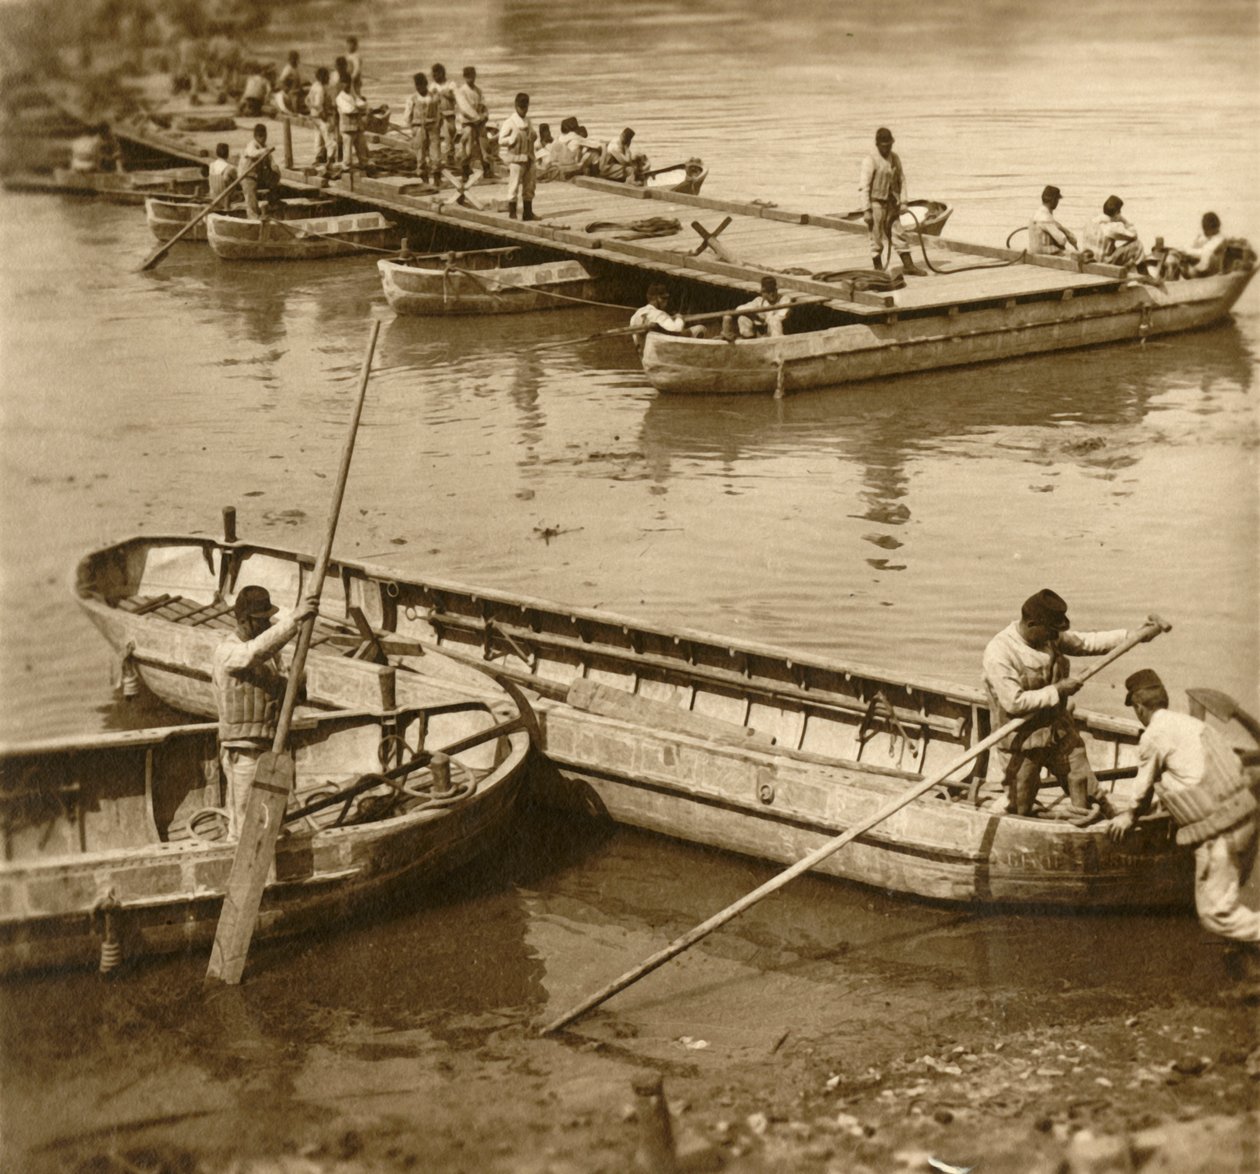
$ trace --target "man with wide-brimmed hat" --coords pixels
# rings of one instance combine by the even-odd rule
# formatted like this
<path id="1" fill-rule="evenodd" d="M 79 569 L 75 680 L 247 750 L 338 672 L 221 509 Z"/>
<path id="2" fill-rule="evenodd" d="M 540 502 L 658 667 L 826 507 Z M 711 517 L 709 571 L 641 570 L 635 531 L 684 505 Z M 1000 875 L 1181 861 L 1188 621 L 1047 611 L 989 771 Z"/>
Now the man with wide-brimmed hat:
<path id="1" fill-rule="evenodd" d="M 1139 760 L 1134 807 L 1115 816 L 1107 826 L 1109 836 L 1118 841 L 1124 838 L 1155 795 L 1177 825 L 1177 844 L 1194 846 L 1196 864 L 1195 904 L 1200 923 L 1206 930 L 1237 942 L 1260 943 L 1260 872 L 1257 868 L 1257 802 L 1237 754 L 1218 732 L 1196 717 L 1170 710 L 1167 689 L 1154 669 L 1140 669 L 1126 678 L 1126 702 L 1145 728 L 1139 744 Z"/>
<path id="2" fill-rule="evenodd" d="M 236 632 L 226 637 L 215 650 L 212 662 L 212 678 L 219 720 L 220 761 L 225 779 L 229 838 L 238 838 L 259 758 L 272 746 L 286 684 L 277 654 L 296 633 L 302 621 L 317 614 L 317 599 L 308 597 L 296 611 L 273 626 L 272 619 L 280 610 L 272 604 L 267 588 L 253 584 L 240 589 L 233 604 Z"/>
<path id="3" fill-rule="evenodd" d="M 1070 819 L 1082 825 L 1111 813 L 1106 798 L 1102 796 L 1071 712 L 1071 698 L 1083 685 L 1070 675 L 1069 655 L 1102 655 L 1116 648 L 1132 634 L 1124 629 L 1083 633 L 1070 628 L 1066 602 L 1051 589 L 1042 589 L 1023 602 L 1020 619 L 1011 623 L 990 641 L 983 656 L 983 671 L 994 730 L 1019 716 L 1029 719 L 999 744 L 990 755 L 990 777 L 1001 778 L 1009 793 L 1008 811 L 1021 815 L 1032 815 L 1042 770 L 1050 771 L 1070 797 Z"/>

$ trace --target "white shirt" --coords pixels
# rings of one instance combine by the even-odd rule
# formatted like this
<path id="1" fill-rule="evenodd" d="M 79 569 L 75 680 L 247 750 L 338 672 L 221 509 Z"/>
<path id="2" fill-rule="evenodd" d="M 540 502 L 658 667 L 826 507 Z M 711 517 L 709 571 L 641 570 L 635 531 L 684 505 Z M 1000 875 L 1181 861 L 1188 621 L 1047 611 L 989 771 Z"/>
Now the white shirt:
<path id="1" fill-rule="evenodd" d="M 764 310 L 772 305 L 778 308 L 757 315 L 753 318 L 739 317 L 738 327 L 742 337 L 754 337 L 760 333 L 775 337 L 784 335 L 784 322 L 789 312 L 790 303 L 781 297 L 777 302 L 772 303 L 761 294 L 751 301 L 737 307 L 736 312 L 748 310 Z M 764 324 L 764 331 L 759 324 Z"/>

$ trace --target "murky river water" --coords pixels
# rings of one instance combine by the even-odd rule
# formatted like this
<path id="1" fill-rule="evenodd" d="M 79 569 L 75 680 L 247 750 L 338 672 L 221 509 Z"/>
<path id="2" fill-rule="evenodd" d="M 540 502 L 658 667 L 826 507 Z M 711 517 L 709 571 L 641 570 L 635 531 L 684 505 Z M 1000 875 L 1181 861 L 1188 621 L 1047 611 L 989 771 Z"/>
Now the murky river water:
<path id="1" fill-rule="evenodd" d="M 1176 627 L 1141 656 L 1177 687 L 1208 683 L 1254 701 L 1259 677 L 1255 388 L 1260 295 L 1251 288 L 1229 325 L 1179 338 L 770 400 L 661 399 L 645 383 L 628 342 L 534 352 L 532 342 L 620 325 L 619 313 L 584 309 L 492 322 L 391 321 L 371 261 L 258 268 L 220 264 L 202 247 L 180 247 L 152 274 L 132 272 L 152 245 L 139 210 L 51 198 L 0 196 L 0 361 L 3 365 L 0 645 L 5 740 L 115 724 L 107 650 L 75 610 L 65 581 L 83 548 L 131 532 L 216 531 L 220 506 L 236 504 L 244 538 L 317 546 L 370 315 L 386 319 L 338 536 L 338 550 L 395 567 L 973 682 L 984 642 L 1035 588 L 1055 586 L 1081 626 L 1129 626 L 1156 609 Z M 632 125 L 658 165 L 697 153 L 711 166 L 710 191 L 827 211 L 854 207 L 858 164 L 877 124 L 893 126 L 914 194 L 947 199 L 957 207 L 948 234 L 998 245 L 1031 214 L 1047 181 L 1063 188 L 1066 220 L 1082 224 L 1114 189 L 1145 237 L 1188 243 L 1209 206 L 1231 231 L 1260 236 L 1255 12 L 1252 3 L 1095 5 L 1072 0 L 1047 9 L 1001 5 L 763 6 L 723 3 L 380 4 L 354 9 L 371 97 L 400 106 L 413 69 L 476 62 L 496 118 L 518 88 L 529 90 L 540 121 L 577 113 L 596 135 Z M 756 883 L 748 864 L 624 834 L 591 841 L 536 877 L 364 931 L 354 939 L 378 959 L 403 943 L 418 954 L 431 1010 L 538 1009 L 600 983 L 663 939 Z M 1097 925 L 1011 917 L 950 930 L 950 913 L 882 902 L 871 933 L 941 932 L 933 957 L 962 983 L 1005 983 L 1033 959 L 1090 960 Z M 793 890 L 747 964 L 766 973 L 788 964 L 804 940 L 826 944 L 839 916 L 861 919 L 869 896 L 820 882 Z M 389 999 L 367 995 L 355 944 L 281 950 L 257 997 L 266 1001 L 322 972 L 327 1000 L 382 1016 Z M 292 44 L 310 66 L 340 51 L 340 11 L 314 5 L 281 15 L 257 47 L 279 58 Z M 1148 935 L 1175 948 L 1148 952 L 1153 984 L 1186 986 L 1192 926 L 1158 919 Z M 111 1039 L 110 1016 L 71 982 L 64 991 L 89 1038 Z M 1124 664 L 1088 686 L 1086 704 L 1119 712 Z M 480 952 L 448 949 L 447 929 L 493 923 Z M 889 983 L 924 956 L 875 951 L 869 964 Z M 822 991 L 844 968 L 823 953 L 812 974 Z M 37 1010 L 46 993 L 24 988 L 10 1006 Z M 136 988 L 138 1003 L 164 1000 L 165 981 Z M 195 961 L 161 972 L 191 982 Z"/>

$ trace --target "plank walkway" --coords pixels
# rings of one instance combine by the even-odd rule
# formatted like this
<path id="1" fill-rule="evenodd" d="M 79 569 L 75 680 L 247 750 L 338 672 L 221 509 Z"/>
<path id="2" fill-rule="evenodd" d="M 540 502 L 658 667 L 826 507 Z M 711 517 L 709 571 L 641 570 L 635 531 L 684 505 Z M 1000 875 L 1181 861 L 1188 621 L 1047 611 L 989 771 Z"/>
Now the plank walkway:
<path id="1" fill-rule="evenodd" d="M 328 182 L 300 164 L 314 155 L 315 131 L 295 118 L 289 128 L 292 166 L 281 167 L 283 183 L 298 190 L 353 200 L 364 206 L 432 225 L 435 237 L 443 227 L 470 230 L 507 244 L 526 244 L 555 250 L 566 256 L 744 294 L 756 293 L 762 275 L 773 274 L 785 291 L 828 298 L 827 306 L 853 320 L 887 320 L 897 315 L 950 312 L 976 306 L 1073 297 L 1074 293 L 1114 289 L 1129 277 L 1121 268 L 1057 258 L 1028 258 L 1015 251 L 933 237 L 925 238 L 931 264 L 942 272 L 908 280 L 904 289 L 883 293 L 860 290 L 841 277 L 823 283 L 814 275 L 870 271 L 865 226 L 826 215 L 706 195 L 690 196 L 659 188 L 640 188 L 588 178 L 539 185 L 534 210 L 539 219 L 528 223 L 507 218 L 505 180 L 475 182 L 466 189 L 471 206 L 457 204 L 458 191 L 446 185 L 439 192 L 411 177 L 350 175 Z M 255 122 L 266 122 L 278 162 L 287 161 L 284 120 L 236 116 L 234 108 L 178 105 L 161 102 L 163 116 L 234 117 L 235 131 L 167 131 L 150 122 L 115 125 L 118 137 L 186 159 L 207 163 L 217 142 L 227 141 L 234 159 L 250 138 Z M 651 218 L 676 219 L 681 228 L 671 235 L 625 239 L 633 222 Z M 704 244 L 693 222 L 710 234 L 729 216 L 730 222 L 715 239 L 726 259 Z M 607 226 L 587 231 L 596 221 L 626 224 L 625 234 Z M 405 148 L 404 138 L 392 134 L 377 141 Z M 922 253 L 915 241 L 914 259 L 922 267 Z M 416 249 L 427 251 L 424 238 L 411 242 Z"/>

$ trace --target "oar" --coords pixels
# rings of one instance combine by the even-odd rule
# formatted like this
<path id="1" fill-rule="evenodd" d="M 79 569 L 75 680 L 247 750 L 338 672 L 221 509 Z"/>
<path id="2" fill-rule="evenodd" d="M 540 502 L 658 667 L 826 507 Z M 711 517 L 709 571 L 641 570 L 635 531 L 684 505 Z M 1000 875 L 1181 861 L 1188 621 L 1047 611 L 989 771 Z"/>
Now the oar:
<path id="1" fill-rule="evenodd" d="M 1237 720 L 1260 744 L 1260 721 L 1246 711 L 1230 696 L 1219 690 L 1203 687 L 1195 687 L 1186 690 L 1187 695 L 1193 703 L 1222 722 Z"/>
<path id="2" fill-rule="evenodd" d="M 174 235 L 155 249 L 146 259 L 136 272 L 146 271 L 157 265 L 175 243 L 188 233 L 210 213 L 223 204 L 226 199 L 261 162 L 273 153 L 274 148 L 267 148 L 229 185 L 217 196 L 194 218 L 188 222 Z"/>
<path id="3" fill-rule="evenodd" d="M 272 748 L 260 756 L 228 882 L 206 978 L 234 985 L 240 982 L 284 811 L 294 781 L 294 761 L 285 751 L 299 685 L 314 627 L 314 616 L 308 617 L 300 627 Z M 317 600 L 327 571 L 369 377 L 380 323 L 373 320 L 359 381 L 358 393 L 341 458 L 325 539 L 311 575 L 312 590 Z"/>
<path id="4" fill-rule="evenodd" d="M 785 309 L 830 302 L 833 298 L 826 296 L 813 296 L 793 300 L 785 299 L 774 305 L 758 309 L 737 310 L 733 309 L 683 316 L 683 322 L 690 324 L 721 320 L 729 316 L 756 316 Z M 607 338 L 645 333 L 655 328 L 652 324 L 609 329 L 586 336 L 546 342 L 537 345 L 534 349 L 542 349 L 581 344 Z"/>
<path id="5" fill-rule="evenodd" d="M 682 162 L 650 170 L 645 173 L 645 178 L 650 178 L 659 175 L 686 168 L 688 162 Z"/>
<path id="6" fill-rule="evenodd" d="M 559 1029 L 688 948 L 711 932 L 814 866 L 945 780 L 947 776 L 973 760 L 1027 722 L 1033 714 L 1009 721 L 937 772 L 879 809 L 872 815 L 826 843 L 769 881 L 707 920 L 541 1029 L 545 1035 Z M 1165 621 L 1152 614 L 1144 626 L 1100 661 L 1078 674 L 1077 680 L 1087 680 L 1138 644 L 1171 629 Z"/>

